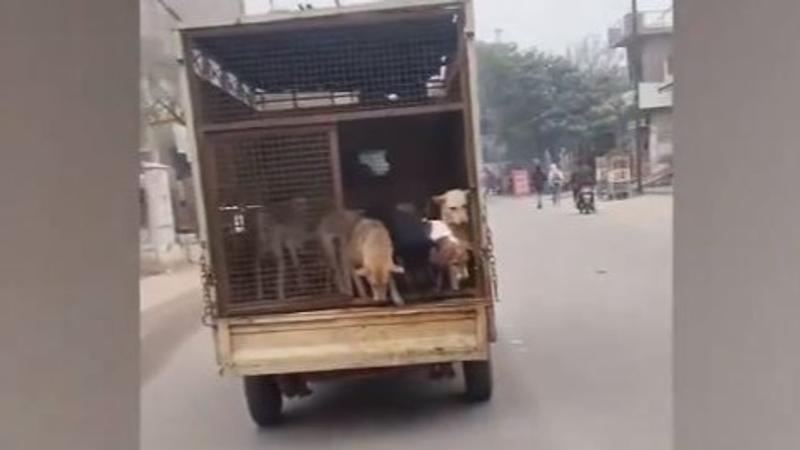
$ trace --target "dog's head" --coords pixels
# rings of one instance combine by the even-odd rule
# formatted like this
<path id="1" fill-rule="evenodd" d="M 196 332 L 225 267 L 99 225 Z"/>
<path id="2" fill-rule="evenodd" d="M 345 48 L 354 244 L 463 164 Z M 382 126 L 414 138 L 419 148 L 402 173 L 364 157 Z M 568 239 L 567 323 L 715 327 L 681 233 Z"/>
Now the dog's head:
<path id="1" fill-rule="evenodd" d="M 450 225 L 463 225 L 469 222 L 468 210 L 469 190 L 454 189 L 437 196 L 433 197 L 433 201 L 439 207 L 441 220 Z"/>

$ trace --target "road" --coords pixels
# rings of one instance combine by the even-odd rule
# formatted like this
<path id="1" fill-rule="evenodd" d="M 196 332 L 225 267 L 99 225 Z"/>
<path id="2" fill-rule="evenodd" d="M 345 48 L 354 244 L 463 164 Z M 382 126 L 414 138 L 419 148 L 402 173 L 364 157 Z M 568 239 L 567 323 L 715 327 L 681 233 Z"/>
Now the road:
<path id="1" fill-rule="evenodd" d="M 665 450 L 671 448 L 671 352 L 672 196 L 652 195 L 625 201 L 602 203 L 597 216 L 579 216 L 567 201 L 559 208 L 535 209 L 532 199 L 491 198 L 490 211 L 498 262 L 501 301 L 498 305 L 499 342 L 495 346 L 495 396 L 489 404 L 474 406 L 459 401 L 460 380 L 409 384 L 408 376 L 355 382 L 340 382 L 316 387 L 313 397 L 287 403 L 288 420 L 281 428 L 260 432 L 247 416 L 240 380 L 220 378 L 215 371 L 210 333 L 199 325 L 199 290 L 192 289 L 165 303 L 149 309 L 143 318 L 142 448 L 147 450 L 362 449 L 368 450 L 420 448 L 582 450 Z"/>

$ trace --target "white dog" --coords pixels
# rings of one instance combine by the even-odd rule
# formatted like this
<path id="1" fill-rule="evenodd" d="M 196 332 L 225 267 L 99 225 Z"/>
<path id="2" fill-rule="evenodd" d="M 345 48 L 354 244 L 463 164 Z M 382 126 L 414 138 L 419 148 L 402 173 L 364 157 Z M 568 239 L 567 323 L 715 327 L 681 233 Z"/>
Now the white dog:
<path id="1" fill-rule="evenodd" d="M 470 218 L 469 217 L 469 190 L 454 189 L 437 196 L 433 197 L 433 201 L 439 208 L 439 217 L 451 230 L 461 242 L 470 247 L 472 241 L 469 229 Z"/>

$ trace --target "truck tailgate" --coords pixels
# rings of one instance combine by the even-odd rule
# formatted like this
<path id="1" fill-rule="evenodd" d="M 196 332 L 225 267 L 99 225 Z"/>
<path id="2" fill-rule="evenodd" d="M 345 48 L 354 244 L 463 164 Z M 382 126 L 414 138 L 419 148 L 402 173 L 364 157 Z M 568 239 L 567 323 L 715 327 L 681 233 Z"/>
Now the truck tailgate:
<path id="1" fill-rule="evenodd" d="M 348 309 L 240 318 L 219 319 L 215 333 L 218 359 L 224 373 L 240 375 L 297 373 L 398 366 L 457 361 L 486 359 L 488 355 L 487 304 L 480 302 L 462 300 L 423 306 L 399 308 L 388 307 L 361 309 Z"/>

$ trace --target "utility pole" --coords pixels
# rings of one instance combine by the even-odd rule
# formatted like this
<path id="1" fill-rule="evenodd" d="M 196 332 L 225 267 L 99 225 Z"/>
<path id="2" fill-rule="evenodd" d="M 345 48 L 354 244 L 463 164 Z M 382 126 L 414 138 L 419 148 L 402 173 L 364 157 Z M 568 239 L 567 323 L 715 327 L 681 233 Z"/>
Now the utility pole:
<path id="1" fill-rule="evenodd" d="M 505 31 L 501 28 L 498 28 L 494 29 L 494 34 L 495 42 L 497 43 L 501 43 L 502 41 L 503 31 Z"/>
<path id="2" fill-rule="evenodd" d="M 631 0 L 632 21 L 631 28 L 631 34 L 629 47 L 629 59 L 632 65 L 631 69 L 632 81 L 634 85 L 634 130 L 633 139 L 635 164 L 637 175 L 637 193 L 643 194 L 643 173 L 642 154 L 640 134 L 640 122 L 641 118 L 640 103 L 640 93 L 639 86 L 641 78 L 641 58 L 638 35 L 639 22 L 638 11 L 638 0 Z"/>

